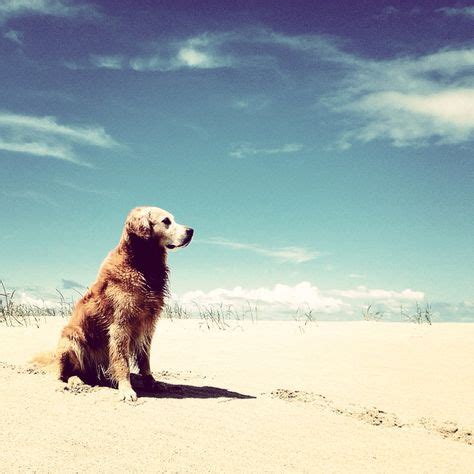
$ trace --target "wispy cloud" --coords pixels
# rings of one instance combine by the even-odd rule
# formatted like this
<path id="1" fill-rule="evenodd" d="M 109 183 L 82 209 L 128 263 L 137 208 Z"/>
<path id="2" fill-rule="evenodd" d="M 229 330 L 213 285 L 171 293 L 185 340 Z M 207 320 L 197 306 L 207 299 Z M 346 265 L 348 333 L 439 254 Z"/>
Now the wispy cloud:
<path id="1" fill-rule="evenodd" d="M 452 50 L 444 50 L 426 55 L 374 61 L 354 56 L 347 62 L 343 78 L 332 95 L 321 100 L 319 105 L 324 105 L 336 113 L 343 114 L 348 125 L 338 145 L 343 149 L 348 148 L 357 142 L 367 143 L 376 140 L 387 140 L 396 146 L 455 143 L 460 143 L 471 139 L 474 133 L 474 81 L 470 72 L 474 66 L 474 50 L 467 48 Z M 347 54 L 341 53 L 341 60 L 346 62 Z"/>
<path id="2" fill-rule="evenodd" d="M 9 30 L 4 33 L 3 32 L 3 37 L 19 45 L 23 45 L 23 34 L 19 31 L 13 30 Z"/>
<path id="3" fill-rule="evenodd" d="M 225 40 L 223 35 L 206 34 L 200 36 L 174 41 L 156 43 L 147 47 L 150 51 L 146 54 L 126 56 L 121 54 L 107 55 L 90 55 L 89 64 L 97 68 L 112 69 L 131 69 L 137 71 L 155 71 L 166 72 L 184 69 L 212 69 L 226 67 L 232 67 L 235 59 L 232 55 L 224 53 L 221 48 Z M 80 69 L 88 66 L 75 63 L 67 67 Z"/>
<path id="4" fill-rule="evenodd" d="M 74 149 L 76 145 L 85 146 L 93 146 L 103 148 L 111 148 L 119 144 L 100 127 L 86 127 L 61 125 L 55 117 L 42 117 L 22 115 L 6 112 L 0 112 L 0 150 L 26 154 L 42 157 L 50 157 L 80 165 L 87 166 L 92 166 L 85 162 L 76 154 Z"/>
<path id="5" fill-rule="evenodd" d="M 271 46 L 280 50 L 279 62 L 272 62 L 280 68 L 286 67 L 282 50 L 289 50 L 305 59 L 305 64 L 316 69 L 324 62 L 333 64 L 340 72 L 340 79 L 332 85 L 333 91 L 320 100 L 319 105 L 325 105 L 333 112 L 343 114 L 347 126 L 346 131 L 342 133 L 339 145 L 346 149 L 356 142 L 369 142 L 375 140 L 387 140 L 396 146 L 419 145 L 427 143 L 460 143 L 471 139 L 474 133 L 473 103 L 474 81 L 471 71 L 474 66 L 474 48 L 445 49 L 423 55 L 374 60 L 346 52 L 345 46 L 340 40 L 319 35 L 299 35 L 291 36 L 266 30 L 256 30 L 247 35 L 247 41 Z M 233 150 L 238 157 L 262 151 L 249 146 L 240 150 Z M 237 41 L 235 32 L 231 40 Z M 252 64 L 259 67 L 258 61 Z M 265 66 L 273 63 L 266 61 Z"/>
<path id="6" fill-rule="evenodd" d="M 266 108 L 271 102 L 270 98 L 262 95 L 258 96 L 242 97 L 238 98 L 231 101 L 231 107 L 236 110 L 252 113 L 260 111 Z"/>
<path id="7" fill-rule="evenodd" d="M 117 69 L 132 69 L 138 71 L 156 71 L 165 72 L 186 69 L 248 68 L 275 68 L 278 64 L 278 55 L 271 51 L 276 48 L 310 52 L 317 52 L 329 59 L 333 57 L 332 53 L 336 47 L 334 39 L 330 39 L 323 36 L 287 36 L 262 28 L 250 28 L 216 33 L 207 32 L 193 37 L 175 40 L 155 42 L 141 47 L 149 53 L 136 55 L 113 54 L 109 55 L 91 55 L 86 63 L 70 63 L 66 65 L 72 69 L 80 69 L 92 66 L 100 68 Z"/>
<path id="8" fill-rule="evenodd" d="M 360 279 L 365 278 L 365 275 L 357 273 L 351 273 L 347 276 L 350 278 L 355 279 Z"/>
<path id="9" fill-rule="evenodd" d="M 59 179 L 55 179 L 53 182 L 63 187 L 79 192 L 92 194 L 104 196 L 113 196 L 117 194 L 115 191 L 111 191 L 100 189 L 95 189 L 83 186 L 72 182 Z"/>
<path id="10" fill-rule="evenodd" d="M 125 63 L 123 56 L 119 55 L 106 56 L 96 55 L 90 55 L 90 62 L 98 68 L 110 69 L 119 70 L 123 68 Z"/>
<path id="11" fill-rule="evenodd" d="M 357 143 L 385 140 L 396 146 L 455 143 L 461 143 L 471 139 L 474 133 L 474 123 L 472 118 L 474 50 L 470 47 L 447 48 L 421 55 L 401 56 L 383 59 L 372 59 L 348 52 L 347 43 L 341 39 L 320 35 L 287 35 L 263 28 L 244 28 L 227 32 L 207 33 L 193 37 L 150 44 L 141 47 L 148 53 L 132 55 L 115 54 L 108 56 L 91 56 L 84 64 L 73 67 L 96 67 L 112 69 L 133 69 L 137 71 L 170 71 L 196 69 L 212 69 L 224 67 L 276 70 L 297 82 L 301 78 L 294 75 L 294 64 L 287 59 L 300 59 L 307 70 L 306 77 L 321 70 L 321 64 L 327 63 L 338 72 L 338 79 L 326 84 L 324 95 L 318 89 L 318 105 L 342 116 L 346 127 L 342 128 L 338 147 L 348 148 Z M 261 154 L 294 153 L 298 144 L 289 144 L 282 147 L 264 149 L 245 144 L 231 151 L 231 155 L 237 157 Z M 470 15 L 473 7 L 459 8 L 446 8 L 438 11 L 451 15 Z M 250 105 L 248 101 L 240 100 L 233 103 L 234 108 L 244 110 Z M 395 8 L 389 7 L 386 13 L 395 14 Z"/>
<path id="12" fill-rule="evenodd" d="M 436 10 L 438 12 L 443 14 L 447 16 L 462 16 L 467 17 L 471 19 L 474 19 L 474 6 L 467 6 L 465 7 L 443 7 Z"/>
<path id="13" fill-rule="evenodd" d="M 9 113 L 0 113 L 0 127 L 9 127 L 24 130 L 29 130 L 50 135 L 57 135 L 78 143 L 102 147 L 110 147 L 118 144 L 105 132 L 103 128 L 97 127 L 93 128 L 89 127 L 65 126 L 58 123 L 54 117 L 40 117 L 21 115 Z"/>
<path id="14" fill-rule="evenodd" d="M 4 191 L 0 192 L 5 196 L 10 197 L 17 199 L 24 199 L 33 201 L 39 204 L 52 206 L 57 207 L 58 203 L 49 197 L 39 192 L 32 190 L 27 190 L 25 191 Z"/>
<path id="15" fill-rule="evenodd" d="M 291 154 L 296 153 L 303 150 L 303 145 L 295 143 L 284 144 L 284 145 L 272 148 L 257 148 L 251 145 L 247 144 L 236 145 L 229 155 L 236 158 L 243 158 L 247 156 L 260 155 L 270 155 L 287 154 Z"/>
<path id="16" fill-rule="evenodd" d="M 229 240 L 217 238 L 212 238 L 214 239 L 202 240 L 201 242 L 213 245 L 217 245 L 236 250 L 242 250 L 251 252 L 275 259 L 284 262 L 302 263 L 314 260 L 315 259 L 322 255 L 323 253 L 301 247 L 292 246 L 276 248 L 267 248 L 254 244 L 229 241 Z"/>
<path id="17" fill-rule="evenodd" d="M 73 280 L 66 279 L 62 279 L 61 281 L 63 290 L 64 289 L 83 289 L 86 287 L 85 286 L 78 282 Z"/>
<path id="18" fill-rule="evenodd" d="M 72 162 L 72 163 L 81 164 L 81 163 L 75 156 L 69 147 L 54 146 L 46 143 L 34 142 L 9 142 L 0 139 L 0 150 L 8 151 L 18 153 L 22 153 L 34 155 L 42 157 L 50 157 Z"/>
<path id="19" fill-rule="evenodd" d="M 93 5 L 82 3 L 73 3 L 69 1 L 59 0 L 2 0 L 0 3 L 0 24 L 11 18 L 32 15 L 42 16 L 73 17 L 82 16 L 89 17 L 98 17 L 98 9 Z"/>
<path id="20" fill-rule="evenodd" d="M 389 5 L 384 7 L 379 14 L 378 14 L 374 16 L 378 19 L 385 19 L 389 17 L 399 15 L 401 11 L 397 8 L 393 6 Z"/>
<path id="21" fill-rule="evenodd" d="M 445 49 L 424 55 L 399 57 L 390 59 L 374 60 L 346 52 L 343 45 L 335 39 L 312 35 L 290 36 L 267 32 L 266 39 L 276 45 L 292 49 L 296 53 L 306 57 L 308 64 L 317 66 L 322 62 L 331 63 L 340 69 L 340 80 L 332 84 L 333 91 L 320 100 L 318 105 L 326 106 L 334 112 L 344 114 L 348 129 L 343 133 L 340 143 L 341 148 L 347 148 L 356 142 L 367 142 L 379 139 L 389 140 L 394 146 L 418 145 L 426 143 L 459 143 L 470 139 L 474 134 L 473 105 L 474 81 L 471 73 L 474 66 L 474 48 Z"/>
<path id="22" fill-rule="evenodd" d="M 417 144 L 424 144 L 428 139 L 440 143 L 458 143 L 469 140 L 473 136 L 474 130 L 474 89 L 460 88 L 430 93 L 411 93 L 396 91 L 376 92 L 370 93 L 343 108 L 365 118 L 365 124 L 345 134 L 341 142 L 342 148 L 347 148 L 354 141 L 368 142 L 378 139 L 388 139 L 396 146 L 403 146 Z"/>

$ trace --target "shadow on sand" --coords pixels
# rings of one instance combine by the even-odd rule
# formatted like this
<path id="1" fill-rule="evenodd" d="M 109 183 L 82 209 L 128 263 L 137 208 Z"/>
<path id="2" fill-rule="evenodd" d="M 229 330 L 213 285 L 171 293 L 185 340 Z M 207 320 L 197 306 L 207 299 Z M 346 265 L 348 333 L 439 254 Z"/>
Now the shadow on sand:
<path id="1" fill-rule="evenodd" d="M 144 388 L 141 376 L 137 374 L 131 374 L 131 382 L 139 397 L 184 399 L 187 398 L 198 398 L 202 399 L 217 398 L 240 399 L 255 399 L 255 396 L 240 393 L 221 388 L 209 386 L 200 386 L 181 384 L 174 384 L 166 382 L 156 382 L 154 389 L 151 391 Z"/>

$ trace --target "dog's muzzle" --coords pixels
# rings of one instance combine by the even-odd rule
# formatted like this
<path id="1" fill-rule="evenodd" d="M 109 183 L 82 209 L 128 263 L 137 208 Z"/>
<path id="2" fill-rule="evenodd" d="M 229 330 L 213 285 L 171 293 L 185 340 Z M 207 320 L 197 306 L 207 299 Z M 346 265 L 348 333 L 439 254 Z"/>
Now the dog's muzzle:
<path id="1" fill-rule="evenodd" d="M 185 236 L 181 244 L 177 245 L 169 244 L 165 246 L 169 249 L 181 248 L 185 247 L 189 244 L 192 239 L 194 232 L 195 231 L 191 228 L 187 228 Z"/>

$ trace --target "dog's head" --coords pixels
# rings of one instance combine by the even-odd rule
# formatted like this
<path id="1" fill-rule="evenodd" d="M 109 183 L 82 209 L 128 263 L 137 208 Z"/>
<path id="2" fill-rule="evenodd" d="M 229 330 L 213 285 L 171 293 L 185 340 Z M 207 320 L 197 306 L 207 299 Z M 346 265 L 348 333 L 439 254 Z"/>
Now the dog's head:
<path id="1" fill-rule="evenodd" d="M 187 246 L 191 241 L 194 231 L 193 229 L 180 224 L 176 223 L 173 215 L 166 211 L 157 207 L 137 207 L 130 212 L 125 223 L 125 233 L 146 240 L 153 240 L 163 247 L 169 249 L 173 249 Z"/>

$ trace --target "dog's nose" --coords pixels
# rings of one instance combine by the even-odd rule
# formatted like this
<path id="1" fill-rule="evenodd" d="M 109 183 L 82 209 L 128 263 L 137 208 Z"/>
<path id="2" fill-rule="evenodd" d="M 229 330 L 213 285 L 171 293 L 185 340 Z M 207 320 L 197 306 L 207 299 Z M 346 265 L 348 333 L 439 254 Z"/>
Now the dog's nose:
<path id="1" fill-rule="evenodd" d="M 187 228 L 186 230 L 186 234 L 190 239 L 193 236 L 194 232 L 195 231 L 191 228 Z"/>

